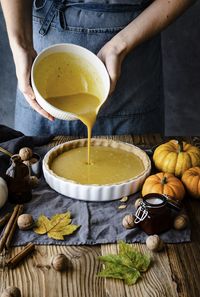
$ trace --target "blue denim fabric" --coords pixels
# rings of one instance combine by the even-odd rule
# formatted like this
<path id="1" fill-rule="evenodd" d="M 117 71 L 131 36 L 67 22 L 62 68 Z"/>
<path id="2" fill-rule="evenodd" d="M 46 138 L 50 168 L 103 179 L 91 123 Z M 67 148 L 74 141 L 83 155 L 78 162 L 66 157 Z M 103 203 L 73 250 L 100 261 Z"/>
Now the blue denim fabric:
<path id="1" fill-rule="evenodd" d="M 100 110 L 96 123 L 93 129 L 93 135 L 120 134 L 140 134 L 156 132 L 163 133 L 164 126 L 164 122 L 162 82 L 162 68 L 160 34 L 150 40 L 139 46 L 126 57 L 123 63 L 121 76 L 117 84 L 115 92 L 110 96 Z M 33 11 L 33 27 L 34 45 L 37 52 L 55 43 L 71 43 L 80 45 L 96 53 L 100 50 L 102 46 L 142 12 L 147 5 L 147 1 L 137 0 L 129 0 L 125 1 L 119 0 L 73 1 L 69 1 L 65 4 L 61 1 L 35 0 L 35 5 Z M 31 108 L 25 100 L 22 94 L 18 90 L 17 94 L 16 107 L 15 128 L 21 131 L 27 135 L 52 134 L 56 135 L 61 134 L 79 136 L 86 136 L 86 127 L 79 121 L 62 121 L 56 119 L 53 123 L 43 118 Z"/>

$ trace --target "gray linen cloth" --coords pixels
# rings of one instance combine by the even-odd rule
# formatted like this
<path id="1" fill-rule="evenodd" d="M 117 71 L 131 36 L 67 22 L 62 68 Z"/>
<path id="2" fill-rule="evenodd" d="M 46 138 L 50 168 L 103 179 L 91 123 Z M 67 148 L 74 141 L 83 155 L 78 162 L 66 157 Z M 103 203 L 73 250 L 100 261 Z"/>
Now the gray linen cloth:
<path id="1" fill-rule="evenodd" d="M 31 230 L 27 231 L 23 231 L 17 230 L 13 242 L 13 246 L 17 246 L 24 245 L 30 242 L 37 244 L 79 245 L 84 244 L 92 245 L 96 244 L 115 243 L 120 240 L 123 240 L 129 243 L 139 242 L 144 243 L 147 237 L 147 236 L 141 229 L 137 228 L 126 230 L 122 225 L 122 219 L 126 214 L 135 213 L 134 203 L 137 198 L 141 196 L 139 192 L 129 197 L 128 202 L 126 202 L 127 207 L 123 209 L 118 208 L 121 204 L 120 200 L 108 202 L 86 202 L 73 199 L 64 196 L 56 192 L 48 186 L 43 177 L 40 180 L 39 187 L 33 190 L 33 196 L 32 200 L 24 205 L 24 213 L 30 213 L 36 221 L 41 213 L 50 218 L 53 214 L 70 211 L 72 218 L 72 224 L 80 225 L 80 228 L 73 234 L 65 237 L 65 241 L 60 241 L 49 238 L 47 235 L 38 235 Z M 173 243 L 186 242 L 190 241 L 191 232 L 189 226 L 186 230 L 178 231 L 172 229 L 162 234 L 161 237 L 166 243 Z M 51 148 L 43 147 L 34 147 L 34 152 L 39 154 L 42 157 Z M 13 208 L 13 206 L 7 203 L 3 209 L 1 209 L 1 216 Z M 150 155 L 151 155 L 153 151 L 142 148 Z M 15 148 L 15 151 L 17 151 L 15 143 L 8 142 Z M 4 164 L 1 158 L 1 165 L 7 165 Z M 13 151 L 10 147 L 9 151 Z M 28 138 L 28 143 L 31 140 Z"/>
<path id="2" fill-rule="evenodd" d="M 13 242 L 13 246 L 19 246 L 32 242 L 36 244 L 80 245 L 85 244 L 92 245 L 96 244 L 115 243 L 120 240 L 123 240 L 129 243 L 139 242 L 144 243 L 147 236 L 143 231 L 138 228 L 127 230 L 122 226 L 122 219 L 126 214 L 135 213 L 134 203 L 136 198 L 140 197 L 140 193 L 137 193 L 129 197 L 129 199 L 126 203 L 127 207 L 124 209 L 117 209 L 121 203 L 119 200 L 110 202 L 84 202 L 66 197 L 56 192 L 48 186 L 42 177 L 39 187 L 33 191 L 33 197 L 31 201 L 24 205 L 24 213 L 32 214 L 35 220 L 37 219 L 40 214 L 44 214 L 49 218 L 56 213 L 62 213 L 70 210 L 72 217 L 72 224 L 80 225 L 80 228 L 73 234 L 65 237 L 65 241 L 60 241 L 49 238 L 47 235 L 38 235 L 31 230 L 27 231 L 23 231 L 17 230 Z M 186 242 L 190 241 L 190 229 L 188 228 L 182 231 L 172 230 L 172 229 L 162 234 L 161 237 L 166 243 L 173 243 Z M 5 213 L 12 205 L 8 205 L 4 211 Z"/>

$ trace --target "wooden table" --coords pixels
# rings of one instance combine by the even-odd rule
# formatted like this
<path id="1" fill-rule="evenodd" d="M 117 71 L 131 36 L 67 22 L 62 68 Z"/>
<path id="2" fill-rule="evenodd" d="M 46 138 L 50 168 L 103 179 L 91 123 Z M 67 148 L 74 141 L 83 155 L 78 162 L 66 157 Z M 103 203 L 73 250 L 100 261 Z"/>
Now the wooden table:
<path id="1" fill-rule="evenodd" d="M 1 266 L 0 271 L 0 294 L 5 287 L 12 285 L 18 286 L 21 290 L 23 297 L 118 297 L 145 297 L 149 296 L 164 297 L 200 297 L 200 242 L 200 201 L 192 200 L 186 202 L 191 223 L 192 235 L 192 243 L 168 244 L 163 252 L 152 254 L 153 264 L 147 273 L 143 274 L 142 280 L 138 281 L 136 285 L 128 286 L 119 280 L 104 279 L 96 277 L 97 273 L 102 269 L 101 265 L 98 259 L 98 256 L 117 252 L 117 244 L 111 244 L 92 246 L 37 246 L 37 251 L 18 267 L 12 270 Z M 145 136 L 116 136 L 111 138 L 132 143 L 136 145 L 147 145 L 152 146 L 160 143 L 164 140 L 158 135 L 149 135 Z M 71 260 L 72 267 L 69 271 L 61 273 L 53 270 L 50 265 L 51 256 L 58 253 L 65 253 Z M 57 137 L 51 145 L 53 145 L 70 139 L 65 137 Z M 134 244 L 137 248 L 143 252 L 147 252 L 147 247 L 143 244 Z M 191 137 L 186 140 L 199 145 L 200 141 L 197 137 Z M 11 249 L 12 256 L 19 252 L 21 247 Z M 5 260 L 6 256 L 1 256 L 1 265 Z"/>

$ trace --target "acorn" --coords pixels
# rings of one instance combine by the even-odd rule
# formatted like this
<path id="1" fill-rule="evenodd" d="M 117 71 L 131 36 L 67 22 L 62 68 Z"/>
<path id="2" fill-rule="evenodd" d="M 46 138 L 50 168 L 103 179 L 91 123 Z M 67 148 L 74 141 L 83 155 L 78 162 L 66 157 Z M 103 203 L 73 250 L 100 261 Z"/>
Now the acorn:
<path id="1" fill-rule="evenodd" d="M 164 243 L 163 242 L 158 235 L 150 235 L 152 236 L 148 236 L 146 240 L 146 244 L 148 249 L 155 252 L 161 251 L 164 247 Z"/>
<path id="2" fill-rule="evenodd" d="M 26 161 L 31 159 L 33 154 L 32 150 L 30 148 L 26 147 L 22 148 L 21 148 L 19 152 L 19 155 L 23 161 Z"/>
<path id="3" fill-rule="evenodd" d="M 1 297 L 21 297 L 21 290 L 20 292 L 19 288 L 12 286 L 11 286 L 7 288 L 2 292 Z"/>
<path id="4" fill-rule="evenodd" d="M 53 256 L 51 260 L 51 264 L 53 268 L 57 271 L 63 271 L 67 270 L 68 266 L 68 261 L 67 257 L 63 254 L 58 254 L 54 256 Z"/>

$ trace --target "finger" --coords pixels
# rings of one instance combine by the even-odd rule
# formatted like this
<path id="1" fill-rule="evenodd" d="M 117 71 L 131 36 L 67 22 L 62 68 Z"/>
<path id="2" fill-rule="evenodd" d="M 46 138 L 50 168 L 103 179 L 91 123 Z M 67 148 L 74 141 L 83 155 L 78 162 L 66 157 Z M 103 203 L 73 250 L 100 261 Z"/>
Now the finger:
<path id="1" fill-rule="evenodd" d="M 44 110 L 37 102 L 35 98 L 34 92 L 33 91 L 30 85 L 29 86 L 28 85 L 24 91 L 23 89 L 23 93 L 25 97 L 25 98 L 31 107 L 40 114 L 44 117 L 50 120 L 51 121 L 55 120 L 54 119 L 54 117 Z"/>
<path id="2" fill-rule="evenodd" d="M 109 75 L 110 79 L 110 90 L 109 94 L 111 94 L 114 92 L 117 82 L 118 79 L 121 73 L 121 61 L 117 55 L 115 54 L 104 55 L 104 54 L 101 48 L 97 55 L 102 61 L 104 63 Z"/>

